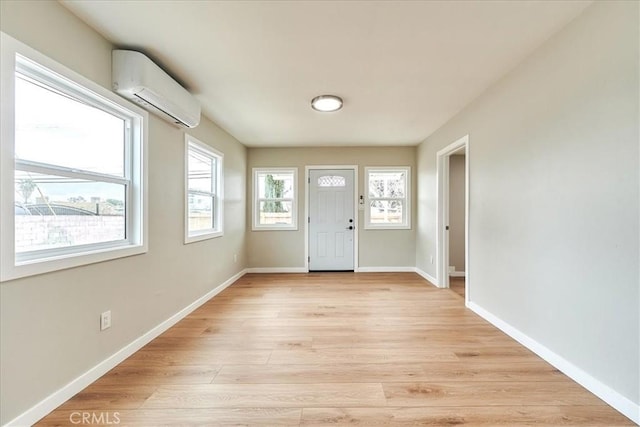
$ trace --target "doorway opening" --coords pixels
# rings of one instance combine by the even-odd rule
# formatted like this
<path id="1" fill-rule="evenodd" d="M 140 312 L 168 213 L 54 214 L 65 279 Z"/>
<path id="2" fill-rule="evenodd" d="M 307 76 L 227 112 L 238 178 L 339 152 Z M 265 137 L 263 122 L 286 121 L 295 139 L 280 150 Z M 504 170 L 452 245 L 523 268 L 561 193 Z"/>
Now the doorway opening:
<path id="1" fill-rule="evenodd" d="M 357 271 L 358 249 L 357 181 L 357 166 L 306 166 L 306 173 L 305 209 L 306 215 L 305 252 L 306 267 L 308 271 Z"/>
<path id="2" fill-rule="evenodd" d="M 437 285 L 442 288 L 450 288 L 459 294 L 464 296 L 465 304 L 469 302 L 470 298 L 469 263 L 469 243 L 468 239 L 469 219 L 469 136 L 467 135 L 437 152 L 437 178 L 438 186 L 437 209 Z"/>

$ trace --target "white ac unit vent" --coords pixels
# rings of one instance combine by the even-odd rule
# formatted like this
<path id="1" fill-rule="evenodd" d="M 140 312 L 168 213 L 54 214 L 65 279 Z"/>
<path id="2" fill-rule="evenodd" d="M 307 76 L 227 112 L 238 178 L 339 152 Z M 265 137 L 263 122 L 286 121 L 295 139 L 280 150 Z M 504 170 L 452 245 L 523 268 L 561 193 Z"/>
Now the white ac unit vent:
<path id="1" fill-rule="evenodd" d="M 198 100 L 146 56 L 139 52 L 128 50 L 112 50 L 112 72 L 113 90 L 119 94 L 135 102 L 144 108 L 158 115 L 171 123 L 190 128 L 196 127 L 200 123 L 201 109 Z"/>

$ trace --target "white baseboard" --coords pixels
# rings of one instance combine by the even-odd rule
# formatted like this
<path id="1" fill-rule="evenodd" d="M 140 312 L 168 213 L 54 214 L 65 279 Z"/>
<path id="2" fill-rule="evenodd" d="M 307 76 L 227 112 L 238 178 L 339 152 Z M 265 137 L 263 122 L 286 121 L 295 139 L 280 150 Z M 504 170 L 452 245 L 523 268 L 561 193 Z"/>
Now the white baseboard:
<path id="1" fill-rule="evenodd" d="M 5 426 L 19 426 L 32 425 L 44 417 L 113 368 L 164 332 L 240 278 L 246 273 L 246 269 L 236 274 L 169 318 L 153 328 L 103 361 L 75 379 L 14 419 L 8 422 Z"/>
<path id="2" fill-rule="evenodd" d="M 373 272 L 373 273 L 378 272 L 382 273 L 393 272 L 415 272 L 415 267 L 409 267 L 398 266 L 394 267 L 358 267 L 355 272 L 360 272 L 364 273 Z"/>
<path id="3" fill-rule="evenodd" d="M 637 424 L 640 424 L 640 406 L 593 377 L 567 360 L 499 318 L 473 302 L 467 302 L 467 307 L 505 333 L 532 351 L 569 377 Z"/>
<path id="4" fill-rule="evenodd" d="M 437 280 L 435 278 L 424 271 L 417 267 L 413 270 L 421 276 L 426 280 L 432 284 L 434 286 L 439 287 L 438 284 Z"/>
<path id="5" fill-rule="evenodd" d="M 467 274 L 463 271 L 457 271 L 453 272 L 449 272 L 449 276 L 452 277 L 465 277 L 466 275 Z"/>
<path id="6" fill-rule="evenodd" d="M 258 267 L 254 268 L 248 268 L 246 273 L 307 273 L 310 271 L 303 267 Z M 359 267 L 355 269 L 355 272 L 369 273 L 370 272 L 415 272 L 415 267 L 406 266 L 406 267 L 401 266 L 399 267 Z"/>
<path id="7" fill-rule="evenodd" d="M 301 267 L 266 267 L 264 268 L 260 267 L 255 268 L 247 268 L 246 271 L 248 273 L 309 273 L 308 269 Z"/>

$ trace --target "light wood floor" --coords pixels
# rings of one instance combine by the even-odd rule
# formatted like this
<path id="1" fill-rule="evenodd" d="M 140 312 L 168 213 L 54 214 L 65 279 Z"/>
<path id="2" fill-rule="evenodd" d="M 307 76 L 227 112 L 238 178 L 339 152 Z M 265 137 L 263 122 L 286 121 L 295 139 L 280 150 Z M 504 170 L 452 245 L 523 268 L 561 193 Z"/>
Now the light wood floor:
<path id="1" fill-rule="evenodd" d="M 449 282 L 449 286 L 452 291 L 459 295 L 464 299 L 465 297 L 465 277 L 450 277 Z"/>
<path id="2" fill-rule="evenodd" d="M 71 425 L 71 414 L 90 413 L 118 419 L 122 426 L 199 425 L 325 426 L 356 425 L 364 426 L 525 425 L 568 425 L 611 426 L 634 425 L 610 407 L 464 307 L 463 301 L 454 291 L 437 289 L 414 274 L 317 273 L 305 275 L 247 275 L 42 420 L 39 425 Z"/>

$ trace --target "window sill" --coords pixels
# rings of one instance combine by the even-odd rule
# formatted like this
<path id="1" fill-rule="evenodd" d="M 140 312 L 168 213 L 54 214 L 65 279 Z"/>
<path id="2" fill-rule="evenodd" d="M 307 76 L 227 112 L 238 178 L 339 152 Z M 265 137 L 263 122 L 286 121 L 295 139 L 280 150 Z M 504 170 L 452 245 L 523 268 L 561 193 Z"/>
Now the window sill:
<path id="1" fill-rule="evenodd" d="M 258 226 L 254 225 L 252 228 L 252 231 L 297 231 L 298 229 L 297 225 L 295 226 L 284 226 L 280 227 L 266 226 Z"/>
<path id="2" fill-rule="evenodd" d="M 13 260 L 3 260 L 2 272 L 0 275 L 0 282 L 4 282 L 21 278 L 72 268 L 79 267 L 105 261 L 142 254 L 148 251 L 147 244 L 141 245 L 130 245 L 90 250 L 78 253 L 54 256 L 30 261 L 26 261 L 13 266 Z"/>
<path id="3" fill-rule="evenodd" d="M 411 230 L 411 226 L 409 225 L 377 225 L 365 225 L 364 228 L 366 230 Z"/>
<path id="4" fill-rule="evenodd" d="M 185 237 L 184 244 L 188 244 L 197 242 L 210 239 L 221 237 L 224 235 L 222 231 L 218 231 L 214 232 L 208 232 L 200 234 L 197 234 Z"/>

